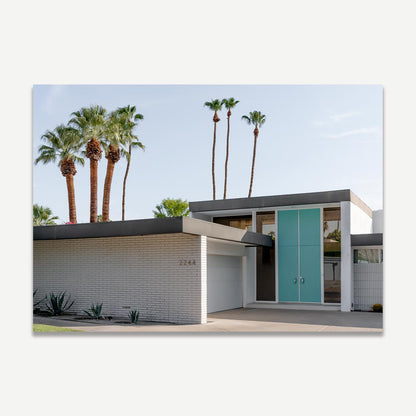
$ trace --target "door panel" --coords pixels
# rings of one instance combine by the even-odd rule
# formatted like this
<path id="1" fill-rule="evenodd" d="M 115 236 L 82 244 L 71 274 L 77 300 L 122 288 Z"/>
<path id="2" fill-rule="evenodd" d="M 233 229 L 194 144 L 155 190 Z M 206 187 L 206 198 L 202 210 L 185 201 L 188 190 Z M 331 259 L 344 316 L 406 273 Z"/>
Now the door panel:
<path id="1" fill-rule="evenodd" d="M 298 246 L 298 210 L 288 210 L 286 211 L 278 211 L 278 235 L 279 237 L 278 242 L 279 246 Z"/>
<path id="2" fill-rule="evenodd" d="M 321 236 L 320 217 L 320 208 L 315 209 L 305 209 L 299 210 L 299 243 L 302 247 L 302 245 L 320 245 Z"/>
<path id="3" fill-rule="evenodd" d="M 297 302 L 299 298 L 298 277 L 298 246 L 279 246 L 278 277 L 279 275 L 278 290 L 279 301 L 286 302 Z"/>
<path id="4" fill-rule="evenodd" d="M 293 302 L 297 302 L 299 298 L 298 277 L 299 276 L 298 269 L 298 211 L 296 210 L 278 211 L 278 272 L 279 280 L 278 287 L 279 301 Z"/>
<path id="5" fill-rule="evenodd" d="M 300 302 L 321 302 L 321 249 L 320 245 L 308 245 L 300 246 Z"/>
<path id="6" fill-rule="evenodd" d="M 312 209 L 299 210 L 300 262 L 300 302 L 321 302 L 321 221 L 320 208 Z"/>

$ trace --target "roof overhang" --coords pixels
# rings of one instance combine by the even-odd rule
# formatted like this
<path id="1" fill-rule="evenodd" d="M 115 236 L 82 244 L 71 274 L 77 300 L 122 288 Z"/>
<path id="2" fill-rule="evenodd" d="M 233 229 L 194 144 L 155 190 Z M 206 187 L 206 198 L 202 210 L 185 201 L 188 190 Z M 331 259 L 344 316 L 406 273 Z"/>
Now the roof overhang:
<path id="1" fill-rule="evenodd" d="M 371 234 L 352 234 L 351 237 L 351 246 L 374 246 L 383 245 L 383 234 L 381 233 L 375 233 Z"/>
<path id="2" fill-rule="evenodd" d="M 257 209 L 290 206 L 322 204 L 339 203 L 343 201 L 349 201 L 354 203 L 368 215 L 372 218 L 372 210 L 359 198 L 350 190 L 339 190 L 319 192 L 278 195 L 272 196 L 265 196 L 245 198 L 239 198 L 220 200 L 214 200 L 190 202 L 190 211 L 194 213 L 204 213 L 234 210 L 234 211 L 250 209 Z"/>
<path id="3" fill-rule="evenodd" d="M 163 234 L 181 233 L 211 237 L 216 239 L 229 241 L 244 244 L 248 246 L 272 246 L 272 238 L 269 236 L 192 218 L 184 217 L 175 217 L 171 218 L 159 218 L 109 222 L 101 223 L 88 223 L 48 226 L 37 226 L 33 227 L 33 240 L 48 240 L 113 237 L 136 236 Z"/>

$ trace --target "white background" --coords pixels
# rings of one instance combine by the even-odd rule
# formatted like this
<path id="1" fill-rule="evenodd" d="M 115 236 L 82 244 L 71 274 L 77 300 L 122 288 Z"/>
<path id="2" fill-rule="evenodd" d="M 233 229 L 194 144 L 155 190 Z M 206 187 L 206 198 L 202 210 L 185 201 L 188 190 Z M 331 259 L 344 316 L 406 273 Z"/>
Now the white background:
<path id="1" fill-rule="evenodd" d="M 289 414 L 386 415 L 408 413 L 413 407 L 415 363 L 415 276 L 407 266 L 413 256 L 415 227 L 413 217 L 415 182 L 415 17 L 413 1 L 260 1 L 97 1 L 14 1 L 2 6 L 0 31 L 1 53 L 1 141 L 2 294 L 1 414 L 59 415 L 178 414 L 182 415 Z M 384 84 L 385 89 L 385 315 L 385 334 L 381 336 L 351 336 L 297 335 L 246 336 L 223 334 L 216 336 L 33 336 L 31 332 L 32 271 L 31 190 L 32 149 L 31 88 L 34 83 L 273 83 L 277 84 L 358 83 Z"/>

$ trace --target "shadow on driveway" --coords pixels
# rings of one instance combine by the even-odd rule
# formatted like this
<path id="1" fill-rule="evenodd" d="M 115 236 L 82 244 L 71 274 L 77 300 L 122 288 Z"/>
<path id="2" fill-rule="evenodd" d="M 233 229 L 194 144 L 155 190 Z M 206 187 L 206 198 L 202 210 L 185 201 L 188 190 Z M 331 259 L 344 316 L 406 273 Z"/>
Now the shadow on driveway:
<path id="1" fill-rule="evenodd" d="M 220 319 L 248 321 L 256 321 L 280 323 L 312 325 L 319 325 L 343 327 L 370 328 L 383 329 L 383 314 L 371 312 L 352 312 L 328 311 L 295 310 L 279 309 L 239 308 L 231 310 L 212 313 L 208 314 L 208 320 L 213 319 L 217 320 Z"/>

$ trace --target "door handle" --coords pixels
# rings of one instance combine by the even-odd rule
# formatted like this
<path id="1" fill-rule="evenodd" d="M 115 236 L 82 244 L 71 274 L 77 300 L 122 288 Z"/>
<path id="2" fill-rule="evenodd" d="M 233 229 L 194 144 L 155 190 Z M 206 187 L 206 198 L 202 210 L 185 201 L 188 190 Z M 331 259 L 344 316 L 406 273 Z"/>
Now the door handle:
<path id="1" fill-rule="evenodd" d="M 300 277 L 300 281 L 303 285 L 304 283 L 304 278 L 302 277 Z"/>
<path id="2" fill-rule="evenodd" d="M 294 278 L 293 281 L 294 284 L 298 283 L 297 282 L 297 278 Z"/>

